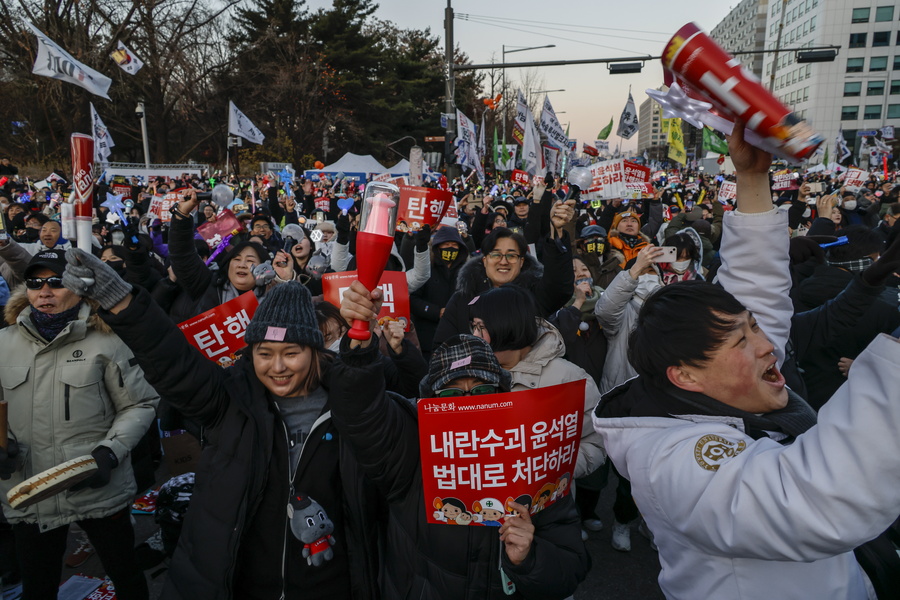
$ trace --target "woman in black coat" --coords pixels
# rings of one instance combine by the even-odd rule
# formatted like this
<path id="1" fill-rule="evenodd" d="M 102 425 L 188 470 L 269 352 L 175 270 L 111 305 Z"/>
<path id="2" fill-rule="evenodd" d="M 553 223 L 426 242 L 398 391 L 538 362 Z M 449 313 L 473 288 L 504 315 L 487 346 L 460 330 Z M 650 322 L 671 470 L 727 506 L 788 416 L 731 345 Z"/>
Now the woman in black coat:
<path id="1" fill-rule="evenodd" d="M 456 291 L 448 302 L 434 337 L 433 348 L 452 336 L 461 333 L 471 333 L 468 305 L 473 298 L 483 292 L 507 283 L 515 283 L 531 292 L 541 313 L 537 316 L 547 318 L 567 303 L 574 285 L 574 277 L 572 269 L 572 251 L 568 233 L 562 229 L 574 216 L 573 201 L 556 204 L 551 211 L 551 225 L 549 234 L 539 242 L 541 262 L 528 253 L 528 247 L 524 237 L 505 228 L 497 228 L 485 237 L 481 247 L 481 256 L 470 259 L 462 268 L 458 277 Z"/>
<path id="2" fill-rule="evenodd" d="M 197 351 L 146 292 L 122 281 L 111 268 L 87 253 L 72 250 L 63 283 L 78 295 L 96 299 L 102 307 L 101 316 L 132 350 L 149 383 L 187 417 L 203 425 L 208 441 L 196 470 L 196 485 L 162 597 L 173 600 L 377 599 L 380 499 L 360 468 L 347 439 L 331 417 L 334 355 L 325 350 L 308 290 L 296 281 L 274 287 L 257 309 L 243 337 L 249 347 L 231 369 L 223 369 Z M 301 498 L 316 501 L 315 524 L 330 522 L 332 530 L 318 536 L 303 515 Z"/>

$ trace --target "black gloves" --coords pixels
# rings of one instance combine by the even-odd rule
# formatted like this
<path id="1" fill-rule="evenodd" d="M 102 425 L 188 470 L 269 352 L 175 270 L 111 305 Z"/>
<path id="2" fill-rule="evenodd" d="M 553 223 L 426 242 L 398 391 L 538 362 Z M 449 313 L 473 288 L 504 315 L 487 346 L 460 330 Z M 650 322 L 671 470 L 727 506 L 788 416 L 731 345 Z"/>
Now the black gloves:
<path id="1" fill-rule="evenodd" d="M 72 492 L 88 488 L 96 489 L 104 486 L 108 484 L 110 480 L 112 469 L 118 466 L 118 460 L 112 450 L 105 446 L 99 446 L 92 451 L 91 455 L 97 463 L 98 467 L 98 471 L 88 478 L 80 482 L 71 488 Z"/>
<path id="2" fill-rule="evenodd" d="M 350 229 L 351 229 L 349 216 L 343 213 L 338 216 L 335 227 L 337 232 L 336 243 L 342 245 L 348 245 L 350 240 Z"/>
<path id="3" fill-rule="evenodd" d="M 9 480 L 13 474 L 20 468 L 19 446 L 15 440 L 9 439 L 6 449 L 0 448 L 0 479 L 5 480 Z"/>
<path id="4" fill-rule="evenodd" d="M 424 252 L 428 250 L 431 237 L 431 229 L 429 224 L 425 224 L 420 231 L 416 232 L 415 236 L 416 248 L 416 252 Z"/>

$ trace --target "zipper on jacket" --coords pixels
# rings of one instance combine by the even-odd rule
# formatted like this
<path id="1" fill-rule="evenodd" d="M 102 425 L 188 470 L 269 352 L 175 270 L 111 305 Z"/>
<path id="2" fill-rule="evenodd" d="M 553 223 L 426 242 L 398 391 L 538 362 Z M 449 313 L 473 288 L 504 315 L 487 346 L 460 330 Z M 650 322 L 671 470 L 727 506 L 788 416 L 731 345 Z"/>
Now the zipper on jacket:
<path id="1" fill-rule="evenodd" d="M 64 390 L 64 415 L 65 421 L 70 421 L 70 385 L 65 383 Z"/>

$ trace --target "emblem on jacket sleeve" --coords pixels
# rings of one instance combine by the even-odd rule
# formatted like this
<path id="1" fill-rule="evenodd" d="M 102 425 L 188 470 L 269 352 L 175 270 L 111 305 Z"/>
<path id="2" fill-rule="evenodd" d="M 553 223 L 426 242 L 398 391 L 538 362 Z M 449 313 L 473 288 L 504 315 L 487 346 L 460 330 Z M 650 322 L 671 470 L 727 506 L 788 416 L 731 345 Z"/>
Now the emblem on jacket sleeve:
<path id="1" fill-rule="evenodd" d="M 702 468 L 712 471 L 717 471 L 720 466 L 726 459 L 730 459 L 741 453 L 746 447 L 746 443 L 742 440 L 736 441 L 730 440 L 714 434 L 709 434 L 700 438 L 697 442 L 694 449 L 694 456 L 696 461 Z"/>

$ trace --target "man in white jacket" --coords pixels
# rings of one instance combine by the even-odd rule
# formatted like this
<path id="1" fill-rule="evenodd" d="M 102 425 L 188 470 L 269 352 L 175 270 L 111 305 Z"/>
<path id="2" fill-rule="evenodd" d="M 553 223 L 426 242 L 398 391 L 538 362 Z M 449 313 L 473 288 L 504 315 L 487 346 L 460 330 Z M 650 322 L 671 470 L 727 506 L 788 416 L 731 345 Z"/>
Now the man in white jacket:
<path id="1" fill-rule="evenodd" d="M 616 468 L 631 481 L 634 498 L 658 545 L 661 567 L 660 586 L 669 599 L 874 599 L 874 590 L 854 557 L 853 549 L 881 534 L 900 513 L 900 369 L 900 341 L 882 334 L 855 362 L 847 382 L 817 415 L 799 396 L 790 392 L 780 371 L 790 327 L 787 217 L 772 208 L 767 173 L 772 157 L 745 144 L 740 123 L 729 143 L 738 178 L 738 210 L 726 216 L 719 276 L 723 289 L 698 281 L 667 286 L 649 297 L 642 308 L 629 350 L 629 358 L 639 375 L 605 395 L 594 413 L 594 423 Z"/>

